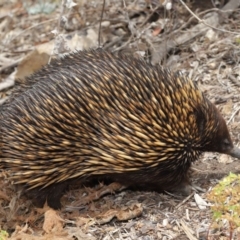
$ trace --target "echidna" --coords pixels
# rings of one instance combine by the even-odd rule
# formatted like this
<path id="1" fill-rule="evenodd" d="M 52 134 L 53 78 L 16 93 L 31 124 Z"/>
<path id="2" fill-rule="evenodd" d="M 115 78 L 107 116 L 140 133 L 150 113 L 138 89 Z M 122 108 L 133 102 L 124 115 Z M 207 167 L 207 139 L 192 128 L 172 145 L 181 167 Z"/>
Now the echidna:
<path id="1" fill-rule="evenodd" d="M 198 159 L 202 151 L 211 151 L 224 153 L 240 158 L 240 151 L 233 146 L 225 121 L 217 109 L 199 90 L 191 80 L 179 73 L 174 73 L 159 66 L 153 66 L 141 60 L 119 54 L 117 55 L 101 50 L 75 52 L 60 60 L 56 60 L 28 78 L 24 86 L 5 107 L 1 114 L 1 138 L 0 167 L 10 170 L 11 180 L 16 184 L 20 184 L 37 199 L 41 206 L 47 200 L 49 207 L 60 208 L 60 199 L 64 190 L 72 180 L 79 179 L 83 181 L 92 177 L 106 177 L 129 186 L 134 185 L 156 186 L 160 190 L 169 190 L 183 186 L 188 182 L 188 171 L 192 162 Z"/>

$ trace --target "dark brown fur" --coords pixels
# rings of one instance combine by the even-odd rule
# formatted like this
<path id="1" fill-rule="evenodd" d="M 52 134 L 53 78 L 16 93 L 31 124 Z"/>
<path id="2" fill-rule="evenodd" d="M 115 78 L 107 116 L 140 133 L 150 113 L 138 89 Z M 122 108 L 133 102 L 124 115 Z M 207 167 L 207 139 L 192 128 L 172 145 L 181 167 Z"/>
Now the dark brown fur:
<path id="1" fill-rule="evenodd" d="M 170 190 L 188 182 L 187 174 L 192 162 L 198 159 L 202 151 L 215 151 L 223 153 L 229 153 L 233 147 L 225 122 L 214 105 L 201 93 L 193 82 L 178 73 L 173 73 L 158 66 L 152 66 L 143 61 L 122 55 L 115 55 L 100 50 L 96 51 L 85 51 L 72 54 L 47 66 L 26 80 L 22 88 L 18 89 L 2 110 L 1 115 L 1 126 L 2 136 L 0 140 L 2 147 L 0 154 L 0 167 L 10 170 L 13 183 L 24 185 L 28 193 L 42 205 L 46 200 L 51 207 L 60 208 L 60 198 L 68 185 L 75 179 L 80 179 L 82 183 L 89 178 L 108 177 L 126 185 L 143 185 L 164 190 Z"/>

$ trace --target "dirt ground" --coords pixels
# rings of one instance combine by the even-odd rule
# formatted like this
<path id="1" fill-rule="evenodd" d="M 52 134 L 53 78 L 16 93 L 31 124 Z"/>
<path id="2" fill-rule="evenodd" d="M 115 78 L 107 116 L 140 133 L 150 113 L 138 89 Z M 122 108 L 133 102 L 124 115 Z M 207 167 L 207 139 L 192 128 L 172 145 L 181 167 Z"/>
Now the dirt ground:
<path id="1" fill-rule="evenodd" d="M 214 223 L 210 206 L 200 207 L 197 199 L 201 199 L 208 204 L 207 195 L 220 179 L 232 172 L 240 173 L 239 161 L 228 156 L 214 153 L 205 153 L 192 167 L 192 180 L 197 192 L 185 198 L 169 194 L 125 189 L 117 183 L 106 185 L 101 184 L 85 187 L 72 186 L 62 199 L 63 208 L 58 212 L 46 207 L 38 209 L 13 186 L 7 181 L 6 172 L 2 172 L 0 183 L 0 239 L 22 239 L 104 239 L 140 239 L 144 240 L 157 239 L 192 239 L 240 239 L 240 231 L 237 227 L 233 229 L 227 223 L 220 226 Z M 149 0 L 127 1 L 106 0 L 100 32 L 100 46 L 106 50 L 139 56 L 154 64 L 161 64 L 175 71 L 180 70 L 197 82 L 200 88 L 219 109 L 225 118 L 235 145 L 239 145 L 240 137 L 240 63 L 240 14 L 239 1 L 213 1 L 209 0 L 197 1 L 167 1 Z M 64 5 L 61 1 L 1 0 L 0 8 L 0 107 L 21 79 L 48 63 L 49 59 L 71 51 L 99 47 L 99 25 L 102 8 L 102 1 L 81 0 L 69 1 Z"/>

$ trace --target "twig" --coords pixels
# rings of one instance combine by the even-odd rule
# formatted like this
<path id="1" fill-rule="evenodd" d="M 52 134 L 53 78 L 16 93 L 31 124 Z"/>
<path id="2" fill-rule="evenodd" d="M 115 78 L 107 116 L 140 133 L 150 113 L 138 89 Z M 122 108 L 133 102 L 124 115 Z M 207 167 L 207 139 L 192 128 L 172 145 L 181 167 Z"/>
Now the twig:
<path id="1" fill-rule="evenodd" d="M 187 202 L 194 194 L 194 192 L 192 193 L 188 196 L 182 201 L 174 208 L 174 212 L 181 206 Z"/>
<path id="2" fill-rule="evenodd" d="M 238 87 L 240 87 L 240 83 L 239 82 L 234 76 L 230 74 L 229 77 L 230 80 Z"/>
<path id="3" fill-rule="evenodd" d="M 116 44 L 116 43 L 121 42 L 124 37 L 125 36 L 119 36 L 121 37 L 116 37 L 118 38 L 114 39 L 108 43 L 104 45 L 103 49 L 105 50 L 108 49 Z"/>
<path id="4" fill-rule="evenodd" d="M 4 90 L 4 89 L 12 87 L 14 85 L 15 81 L 14 82 L 16 71 L 12 72 L 5 80 L 5 81 L 0 83 L 0 91 Z"/>
<path id="5" fill-rule="evenodd" d="M 195 17 L 198 21 L 206 26 L 211 28 L 217 31 L 221 31 L 227 33 L 235 34 L 239 35 L 239 32 L 229 31 L 224 29 L 220 29 L 209 24 L 205 21 L 201 19 L 194 13 L 192 11 L 182 0 L 179 0 L 181 3 L 187 10 L 191 15 Z"/>
<path id="6" fill-rule="evenodd" d="M 238 0 L 231 0 L 221 9 L 224 10 L 228 10 L 231 14 L 232 11 L 240 6 L 240 1 Z"/>
<path id="7" fill-rule="evenodd" d="M 101 45 L 100 39 L 101 35 L 101 28 L 103 16 L 103 14 L 105 7 L 105 0 L 103 0 L 103 4 L 101 14 L 99 25 L 98 40 L 98 46 L 100 49 Z"/>
<path id="8" fill-rule="evenodd" d="M 30 30 L 45 24 L 53 21 L 57 21 L 58 19 L 59 18 L 55 18 L 53 19 L 47 20 L 40 23 L 38 23 L 24 30 L 15 36 L 16 37 L 11 38 L 9 42 L 10 42 L 17 38 L 26 32 Z"/>
<path id="9" fill-rule="evenodd" d="M 193 27 L 184 34 L 178 37 L 176 40 L 172 40 L 174 38 L 170 36 L 172 36 L 176 35 L 176 31 L 171 33 L 173 34 L 167 37 L 171 40 L 169 40 L 165 39 L 159 44 L 156 44 L 152 55 L 152 63 L 153 65 L 157 64 L 162 61 L 169 51 L 174 48 L 185 43 L 186 42 L 198 36 L 199 35 L 203 34 L 208 28 L 209 27 L 213 29 L 222 31 L 228 33 L 239 34 L 239 32 L 235 32 L 224 30 L 222 30 L 218 28 L 217 27 L 219 23 L 219 14 L 213 12 L 211 16 L 204 20 L 201 19 L 189 9 L 187 5 L 181 0 L 180 1 L 192 15 L 188 22 L 189 22 L 193 19 L 191 18 L 196 18 L 199 22 L 200 23 Z M 224 11 L 217 9 L 218 12 L 230 12 L 234 11 L 232 9 L 223 7 Z M 209 12 L 209 10 L 208 10 L 204 12 Z M 185 23 L 184 26 L 188 26 Z M 179 29 L 177 30 L 179 33 Z M 216 9 L 212 9 L 215 10 L 216 12 Z M 184 27 L 179 28 L 181 29 Z"/>
<path id="10" fill-rule="evenodd" d="M 177 224 L 178 224 L 181 229 L 182 227 L 182 229 L 188 238 L 190 240 L 197 240 L 197 238 L 193 236 L 193 233 L 194 231 L 188 227 L 184 221 L 184 220 L 181 219 L 179 223 L 177 220 Z"/>
<path id="11" fill-rule="evenodd" d="M 222 65 L 223 67 L 223 62 L 221 61 L 218 67 L 217 74 L 217 79 L 220 85 L 223 85 L 221 86 L 226 87 L 223 83 L 221 79 L 221 75 L 220 72 Z"/>
<path id="12" fill-rule="evenodd" d="M 227 122 L 227 125 L 231 122 L 234 117 L 240 109 L 240 105 L 233 113 L 230 118 Z"/>
<path id="13" fill-rule="evenodd" d="M 156 11 L 157 10 L 159 9 L 159 5 L 155 7 L 152 11 L 143 22 L 140 26 L 140 28 L 144 26 L 150 19 Z"/>
<path id="14" fill-rule="evenodd" d="M 0 68 L 0 73 L 1 73 L 10 68 L 14 68 L 15 67 L 21 62 L 23 58 L 19 58 L 21 59 L 18 59 L 11 63 Z"/>
<path id="15" fill-rule="evenodd" d="M 53 31 L 52 31 L 55 35 L 55 36 L 59 35 L 60 30 L 61 26 L 61 23 L 65 7 L 65 0 L 62 0 L 61 4 L 61 8 L 60 13 L 58 18 L 57 29 L 56 29 Z M 48 61 L 48 63 L 49 65 L 52 59 L 52 57 L 54 53 L 57 39 L 57 36 L 54 40 L 55 42 L 54 46 L 55 45 L 53 48 Z"/>
<path id="16" fill-rule="evenodd" d="M 180 36 L 175 40 L 172 40 L 172 39 L 168 41 L 167 40 L 158 45 L 155 45 L 155 48 L 152 55 L 152 64 L 154 65 L 159 63 L 167 54 L 170 50 L 200 35 L 204 32 L 207 31 L 207 27 L 204 24 L 200 23 L 199 24 L 193 27 L 188 31 Z M 215 12 L 215 14 L 211 14 L 213 15 L 207 19 L 208 22 L 212 24 L 218 24 L 218 16 Z"/>

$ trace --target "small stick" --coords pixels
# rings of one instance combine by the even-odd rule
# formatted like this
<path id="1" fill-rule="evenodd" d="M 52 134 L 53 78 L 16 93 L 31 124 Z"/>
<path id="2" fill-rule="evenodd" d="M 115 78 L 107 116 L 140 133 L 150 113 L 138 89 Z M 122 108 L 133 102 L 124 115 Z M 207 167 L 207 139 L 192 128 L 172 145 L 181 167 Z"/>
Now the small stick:
<path id="1" fill-rule="evenodd" d="M 101 26 L 103 17 L 103 13 L 105 8 L 105 0 L 103 0 L 103 4 L 102 8 L 100 21 L 99 25 L 98 40 L 98 47 L 101 48 L 100 35 L 101 37 Z"/>

